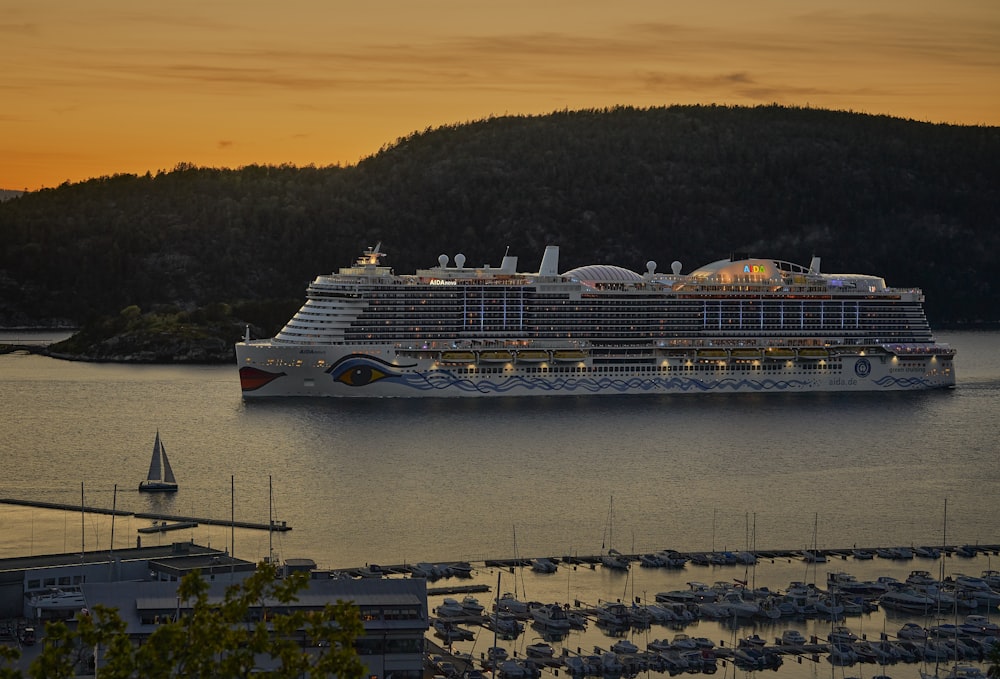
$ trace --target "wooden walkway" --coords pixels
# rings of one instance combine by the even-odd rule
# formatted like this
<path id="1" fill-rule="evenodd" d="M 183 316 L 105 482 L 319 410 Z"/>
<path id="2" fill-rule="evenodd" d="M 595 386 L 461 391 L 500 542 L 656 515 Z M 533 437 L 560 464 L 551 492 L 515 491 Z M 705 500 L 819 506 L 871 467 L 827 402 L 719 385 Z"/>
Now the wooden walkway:
<path id="1" fill-rule="evenodd" d="M 276 521 L 271 524 L 241 521 L 234 521 L 227 519 L 218 519 L 199 517 L 180 516 L 157 513 L 144 513 L 90 506 L 10 498 L 0 498 L 0 504 L 7 504 L 65 511 L 121 516 L 132 516 L 138 519 L 148 519 L 158 521 L 174 522 L 184 524 L 206 524 L 256 530 L 270 530 L 276 532 L 286 532 L 292 529 L 285 521 Z"/>

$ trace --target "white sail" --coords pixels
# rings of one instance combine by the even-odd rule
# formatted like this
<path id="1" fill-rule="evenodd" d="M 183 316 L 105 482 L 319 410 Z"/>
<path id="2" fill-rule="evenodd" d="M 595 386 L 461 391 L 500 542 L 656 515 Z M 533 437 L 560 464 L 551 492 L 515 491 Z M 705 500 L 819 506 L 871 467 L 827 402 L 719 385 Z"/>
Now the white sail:
<path id="1" fill-rule="evenodd" d="M 163 469 L 164 473 L 163 480 L 168 483 L 176 483 L 176 481 L 165 450 L 165 446 L 161 444 L 161 449 Z"/>
<path id="2" fill-rule="evenodd" d="M 153 452 L 146 480 L 139 483 L 139 491 L 161 491 L 172 492 L 177 490 L 177 484 L 171 467 L 166 454 L 165 445 L 161 442 L 158 430 L 154 443 Z"/>
<path id="3" fill-rule="evenodd" d="M 147 476 L 147 480 L 154 481 L 159 481 L 161 478 L 161 467 L 160 462 L 162 446 L 158 431 L 157 431 L 148 473 Z"/>

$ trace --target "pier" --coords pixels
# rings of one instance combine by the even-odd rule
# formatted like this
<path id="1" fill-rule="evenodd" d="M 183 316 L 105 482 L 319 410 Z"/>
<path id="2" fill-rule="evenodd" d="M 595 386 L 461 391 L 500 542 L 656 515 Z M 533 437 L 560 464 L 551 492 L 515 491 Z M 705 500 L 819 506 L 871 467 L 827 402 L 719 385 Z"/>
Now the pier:
<path id="1" fill-rule="evenodd" d="M 139 533 L 159 532 L 173 529 L 194 527 L 200 524 L 223 526 L 255 530 L 269 530 L 275 532 L 285 532 L 293 529 L 284 521 L 272 521 L 270 525 L 263 523 L 199 517 L 180 516 L 158 513 L 134 512 L 130 511 L 82 505 L 10 498 L 0 498 L 0 504 L 6 504 L 72 512 L 77 512 L 121 516 L 129 516 L 139 519 L 168 522 L 166 527 L 153 526 L 151 530 L 143 529 L 137 529 Z"/>

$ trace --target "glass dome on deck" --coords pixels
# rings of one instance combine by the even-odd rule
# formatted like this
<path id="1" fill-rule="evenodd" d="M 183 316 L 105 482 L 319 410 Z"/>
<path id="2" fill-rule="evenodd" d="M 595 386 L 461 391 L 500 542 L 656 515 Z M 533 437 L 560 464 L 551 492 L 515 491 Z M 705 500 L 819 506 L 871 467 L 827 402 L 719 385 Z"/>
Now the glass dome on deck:
<path id="1" fill-rule="evenodd" d="M 578 281 L 585 284 L 602 283 L 635 283 L 643 280 L 641 275 L 631 270 L 619 266 L 594 264 L 579 267 L 561 274 L 566 278 Z"/>

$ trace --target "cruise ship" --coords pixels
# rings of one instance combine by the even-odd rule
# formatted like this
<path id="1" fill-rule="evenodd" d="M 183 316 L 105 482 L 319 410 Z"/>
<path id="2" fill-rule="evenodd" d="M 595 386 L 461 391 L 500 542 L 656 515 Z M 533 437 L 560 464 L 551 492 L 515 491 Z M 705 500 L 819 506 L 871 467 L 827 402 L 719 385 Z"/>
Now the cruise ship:
<path id="1" fill-rule="evenodd" d="M 946 388 L 955 386 L 954 349 L 935 341 L 923 310 L 922 290 L 890 287 L 875 275 L 822 273 L 818 256 L 807 267 L 783 261 L 735 255 L 684 274 L 678 261 L 665 274 L 650 260 L 644 273 L 608 264 L 586 265 L 559 274 L 559 246 L 546 246 L 538 272 L 517 272 L 517 256 L 504 255 L 500 266 L 467 266 L 464 255 L 441 255 L 436 266 L 401 276 L 385 265 L 380 245 L 368 248 L 354 263 L 335 274 L 318 276 L 308 287 L 306 302 L 277 335 L 267 340 L 246 338 L 235 347 L 244 398 L 288 396 L 368 397 L 460 397 L 847 391 L 868 392 Z"/>

